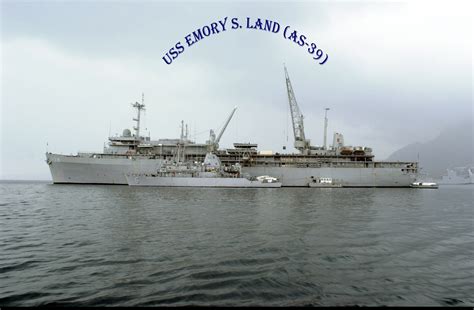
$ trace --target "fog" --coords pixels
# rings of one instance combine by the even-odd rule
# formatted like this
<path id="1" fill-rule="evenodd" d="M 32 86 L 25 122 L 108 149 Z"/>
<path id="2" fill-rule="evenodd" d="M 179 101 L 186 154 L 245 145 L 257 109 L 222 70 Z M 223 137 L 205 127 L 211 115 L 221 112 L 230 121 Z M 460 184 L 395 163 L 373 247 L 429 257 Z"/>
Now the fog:
<path id="1" fill-rule="evenodd" d="M 135 114 L 130 103 L 141 100 L 141 93 L 145 94 L 146 112 L 142 129 L 154 139 L 179 137 L 181 119 L 189 124 L 191 137 L 198 142 L 206 142 L 210 129 L 219 130 L 234 106 L 239 107 L 221 140 L 221 147 L 231 147 L 234 142 L 257 142 L 260 150 L 295 151 L 283 68 L 286 64 L 300 109 L 304 115 L 306 136 L 315 145 L 323 144 L 324 108 L 329 107 L 328 141 L 332 141 L 333 132 L 343 132 L 346 144 L 372 147 L 377 160 L 381 160 L 407 144 L 433 139 L 446 127 L 461 120 L 473 120 L 472 89 L 472 6 L 470 2 L 438 3 L 417 1 L 411 2 L 238 2 L 228 3 L 212 2 L 110 1 L 32 2 L 1 1 L 1 153 L 0 179 L 52 179 L 44 157 L 46 151 L 72 155 L 80 151 L 101 151 L 108 136 L 132 127 Z M 237 17 L 242 25 L 247 17 L 268 19 L 303 33 L 329 55 L 328 61 L 321 66 L 301 47 L 277 33 L 243 28 L 209 36 L 189 47 L 185 43 L 185 35 L 226 17 Z M 185 46 L 185 51 L 168 66 L 161 57 L 179 41 Z"/>

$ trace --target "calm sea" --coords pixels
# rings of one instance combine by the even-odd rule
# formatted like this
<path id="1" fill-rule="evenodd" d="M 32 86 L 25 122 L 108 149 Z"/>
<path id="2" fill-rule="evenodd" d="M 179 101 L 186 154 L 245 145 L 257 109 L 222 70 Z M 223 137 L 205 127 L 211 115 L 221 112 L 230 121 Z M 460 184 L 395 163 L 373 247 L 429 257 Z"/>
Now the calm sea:
<path id="1" fill-rule="evenodd" d="M 291 306 L 376 305 L 399 306 L 474 306 L 474 215 L 472 186 L 442 186 L 438 189 L 312 189 L 308 188 L 248 189 L 130 188 L 126 186 L 55 185 L 44 183 L 3 181 L 0 185 L 0 306 L 30 306 L 53 305 L 92 306 L 211 305 L 220 306 Z"/>

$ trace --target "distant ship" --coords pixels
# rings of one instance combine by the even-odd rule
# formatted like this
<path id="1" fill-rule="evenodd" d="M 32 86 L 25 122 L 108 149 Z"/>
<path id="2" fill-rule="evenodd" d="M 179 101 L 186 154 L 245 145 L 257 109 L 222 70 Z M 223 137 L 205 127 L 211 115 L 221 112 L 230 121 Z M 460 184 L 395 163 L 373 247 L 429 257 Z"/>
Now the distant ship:
<path id="1" fill-rule="evenodd" d="M 451 185 L 460 184 L 474 184 L 473 168 L 471 167 L 456 167 L 451 169 L 447 169 L 447 175 L 443 176 L 439 183 L 440 184 L 444 185 L 448 185 L 453 184 Z"/>
<path id="2" fill-rule="evenodd" d="M 282 153 L 270 151 L 258 151 L 255 143 L 234 143 L 234 148 L 220 149 L 219 142 L 236 109 L 234 108 L 217 136 L 211 129 L 208 141 L 200 144 L 192 141 L 188 138 L 187 126 L 182 122 L 180 138 L 152 140 L 148 137 L 141 136 L 140 127 L 140 112 L 145 109 L 144 98 L 141 103 L 136 102 L 132 105 L 137 111 L 137 117 L 133 119 L 136 123 L 133 134 L 128 128 L 124 130 L 122 136 L 109 137 L 109 143 L 102 153 L 80 153 L 73 155 L 46 153 L 46 161 L 50 168 L 54 183 L 97 184 L 128 184 L 126 175 L 132 173 L 150 174 L 160 170 L 163 164 L 175 157 L 179 152 L 184 161 L 203 162 L 208 152 L 216 154 L 225 168 L 239 163 L 242 172 L 252 177 L 267 175 L 278 178 L 284 187 L 299 187 L 318 186 L 314 180 L 329 178 L 336 180 L 337 186 L 346 187 L 410 187 L 418 175 L 418 162 L 397 162 L 375 161 L 370 147 L 344 145 L 344 136 L 340 133 L 334 133 L 332 146 L 328 146 L 326 137 L 328 120 L 326 114 L 324 122 L 324 144 L 320 146 L 311 145 L 310 140 L 306 138 L 304 129 L 303 116 L 299 109 L 286 67 L 285 68 L 285 77 L 294 135 L 294 147 L 300 153 Z"/>
<path id="3" fill-rule="evenodd" d="M 282 184 L 278 179 L 270 176 L 263 176 L 253 177 L 242 175 L 240 165 L 237 163 L 228 168 L 223 167 L 218 157 L 212 153 L 208 153 L 203 163 L 195 162 L 182 162 L 176 161 L 164 163 L 159 170 L 153 173 L 130 173 L 126 174 L 127 183 L 131 186 L 179 187 L 215 187 L 238 188 L 279 188 Z"/>

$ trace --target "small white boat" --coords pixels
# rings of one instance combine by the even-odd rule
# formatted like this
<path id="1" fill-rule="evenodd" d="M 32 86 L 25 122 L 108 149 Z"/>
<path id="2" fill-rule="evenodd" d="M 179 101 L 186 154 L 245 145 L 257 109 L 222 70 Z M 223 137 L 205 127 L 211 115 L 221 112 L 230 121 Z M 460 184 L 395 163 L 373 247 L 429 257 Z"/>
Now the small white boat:
<path id="1" fill-rule="evenodd" d="M 312 176 L 308 186 L 312 188 L 335 188 L 342 187 L 342 184 L 340 184 L 336 182 L 331 178 L 325 177 L 319 178 L 321 177 L 316 177 L 316 178 Z"/>
<path id="2" fill-rule="evenodd" d="M 259 176 L 255 177 L 256 180 L 262 183 L 280 183 L 278 178 L 273 177 L 266 175 L 262 175 L 264 176 Z"/>
<path id="3" fill-rule="evenodd" d="M 413 188 L 423 188 L 432 189 L 436 189 L 438 188 L 438 184 L 434 182 L 415 182 L 411 184 L 412 189 Z"/>

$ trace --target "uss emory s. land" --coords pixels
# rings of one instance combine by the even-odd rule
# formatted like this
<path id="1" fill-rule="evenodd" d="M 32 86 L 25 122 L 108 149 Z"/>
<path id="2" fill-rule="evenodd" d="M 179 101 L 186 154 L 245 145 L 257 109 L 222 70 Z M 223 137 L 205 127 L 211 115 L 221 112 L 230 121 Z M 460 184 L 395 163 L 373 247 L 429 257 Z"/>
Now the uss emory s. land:
<path id="1" fill-rule="evenodd" d="M 165 139 L 153 140 L 140 134 L 140 112 L 146 108 L 144 102 L 132 104 L 137 113 L 134 135 L 129 129 L 124 130 L 122 136 L 109 138 L 109 145 L 100 153 L 79 153 L 73 156 L 49 153 L 46 154 L 46 161 L 49 166 L 54 183 L 109 184 L 127 184 L 126 174 L 140 173 L 149 174 L 157 172 L 167 160 L 172 160 L 179 151 L 184 160 L 194 162 L 203 162 L 208 151 L 213 151 L 226 168 L 239 163 L 243 172 L 252 177 L 267 175 L 280 179 L 283 187 L 307 187 L 314 183 L 314 179 L 331 178 L 339 187 L 410 187 L 417 177 L 418 162 L 400 162 L 374 161 L 371 147 L 364 146 L 350 146 L 345 144 L 343 134 L 334 132 L 332 145 L 327 146 L 327 115 L 325 120 L 324 145 L 315 147 L 306 137 L 304 129 L 303 115 L 299 108 L 286 66 L 284 71 L 294 137 L 294 146 L 300 153 L 259 152 L 257 148 L 258 144 L 250 143 L 234 143 L 234 148 L 219 149 L 219 142 L 236 109 L 234 109 L 227 119 L 224 127 L 217 136 L 211 129 L 208 141 L 204 143 L 196 143 L 188 138 L 188 131 L 182 123 L 180 139 Z"/>

